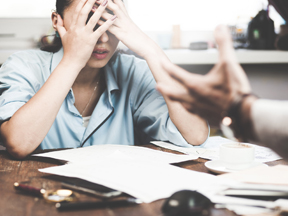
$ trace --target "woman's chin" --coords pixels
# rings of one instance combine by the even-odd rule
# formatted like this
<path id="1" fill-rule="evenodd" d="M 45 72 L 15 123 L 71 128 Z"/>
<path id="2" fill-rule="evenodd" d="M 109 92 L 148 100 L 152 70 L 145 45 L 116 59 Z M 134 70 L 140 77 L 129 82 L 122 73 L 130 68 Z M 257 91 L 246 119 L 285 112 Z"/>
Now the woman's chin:
<path id="1" fill-rule="evenodd" d="M 91 59 L 87 62 L 86 66 L 87 66 L 91 68 L 101 68 L 105 67 L 108 62 L 106 59 L 100 60 L 96 60 L 93 58 L 89 58 Z"/>

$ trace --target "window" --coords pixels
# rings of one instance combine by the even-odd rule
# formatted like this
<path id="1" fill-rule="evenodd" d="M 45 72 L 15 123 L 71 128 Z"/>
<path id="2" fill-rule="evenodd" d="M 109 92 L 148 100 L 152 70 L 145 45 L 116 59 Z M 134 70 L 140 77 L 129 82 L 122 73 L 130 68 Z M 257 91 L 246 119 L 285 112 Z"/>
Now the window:
<path id="1" fill-rule="evenodd" d="M 234 24 L 238 22 L 247 22 L 252 17 L 256 15 L 258 11 L 267 6 L 267 0 L 186 0 L 125 0 L 126 5 L 130 15 L 134 21 L 138 24 L 141 29 L 145 31 L 164 31 L 171 30 L 171 26 L 175 24 L 180 25 L 182 30 L 194 31 L 192 30 L 200 31 L 213 30 L 217 24 Z M 0 8 L 0 18 L 19 18 L 27 17 L 31 18 L 36 17 L 42 17 L 49 18 L 51 15 L 51 10 L 55 9 L 55 0 L 9 0 L 2 4 Z M 284 22 L 274 9 L 272 8 L 270 14 L 275 23 L 275 26 L 278 26 Z"/>
<path id="2" fill-rule="evenodd" d="M 2 0 L 2 3 L 0 9 L 0 18 L 31 18 L 36 17 L 47 18 L 51 16 L 51 10 L 56 8 L 55 7 L 55 0 L 5 0 L 7 1 Z"/>
<path id="3" fill-rule="evenodd" d="M 268 0 L 176 0 L 127 0 L 128 5 L 127 5 L 130 16 L 143 31 L 164 31 L 171 30 L 171 25 L 181 25 L 181 29 L 185 31 L 211 31 L 219 24 L 230 24 L 234 25 L 240 22 L 248 23 L 252 17 L 256 15 L 261 8 L 266 8 L 268 4 Z M 269 14 L 274 21 L 276 26 L 283 24 L 283 20 L 274 9 L 272 6 Z"/>

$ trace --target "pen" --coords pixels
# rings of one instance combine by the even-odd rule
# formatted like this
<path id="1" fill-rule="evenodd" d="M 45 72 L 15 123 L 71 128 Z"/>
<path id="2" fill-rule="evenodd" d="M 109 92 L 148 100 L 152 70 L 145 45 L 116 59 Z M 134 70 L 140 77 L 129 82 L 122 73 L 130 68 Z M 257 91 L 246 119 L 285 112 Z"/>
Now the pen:
<path id="1" fill-rule="evenodd" d="M 72 202 L 76 200 L 78 198 L 77 197 L 73 192 L 73 191 L 65 189 L 59 189 L 54 191 L 50 190 L 46 191 L 45 189 L 37 188 L 16 182 L 14 184 L 14 188 L 18 191 L 24 192 L 27 194 L 43 198 L 47 201 L 50 202 L 58 202 L 56 203 L 63 202 Z"/>
<path id="2" fill-rule="evenodd" d="M 88 193 L 102 198 L 109 198 L 119 196 L 123 193 L 120 191 L 118 191 L 114 190 L 116 191 L 105 192 L 101 192 L 86 188 L 83 187 L 70 184 L 71 183 L 62 182 L 62 186 L 72 189 Z"/>
<path id="3" fill-rule="evenodd" d="M 104 201 L 94 202 L 82 202 L 62 203 L 58 203 L 54 206 L 60 211 L 66 211 L 79 209 L 96 208 L 106 208 L 119 207 L 133 205 L 142 203 L 143 202 L 138 199 L 132 198 L 127 198 L 129 199 L 121 200 Z"/>
<path id="4" fill-rule="evenodd" d="M 16 190 L 24 192 L 28 194 L 40 197 L 44 197 L 43 196 L 46 192 L 46 190 L 44 189 L 37 188 L 33 187 L 23 184 L 21 184 L 17 182 L 15 182 L 14 185 L 14 187 Z"/>

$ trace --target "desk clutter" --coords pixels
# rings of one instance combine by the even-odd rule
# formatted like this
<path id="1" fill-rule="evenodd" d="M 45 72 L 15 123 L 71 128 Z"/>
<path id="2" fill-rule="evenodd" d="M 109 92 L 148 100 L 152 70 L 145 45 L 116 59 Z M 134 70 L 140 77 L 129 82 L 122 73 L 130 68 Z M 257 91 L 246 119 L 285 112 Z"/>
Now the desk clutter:
<path id="1" fill-rule="evenodd" d="M 255 161 L 264 166 L 259 166 L 249 167 L 241 171 L 227 171 L 226 174 L 216 176 L 211 174 L 203 173 L 181 168 L 173 165 L 174 164 L 196 159 L 199 157 L 212 160 L 210 162 L 219 160 L 219 145 L 232 141 L 221 137 L 211 137 L 200 147 L 184 148 L 162 142 L 151 142 L 156 145 L 186 154 L 175 154 L 159 151 L 137 146 L 109 145 L 100 145 L 76 149 L 72 149 L 38 154 L 33 155 L 33 157 L 46 157 L 68 162 L 64 165 L 40 169 L 38 170 L 43 173 L 81 179 L 116 190 L 134 197 L 137 202 L 150 203 L 157 200 L 168 198 L 177 192 L 185 190 L 192 191 L 196 191 L 209 199 L 218 208 L 226 208 L 240 215 L 272 213 L 282 211 L 288 208 L 288 166 L 280 165 L 282 166 L 269 167 L 262 162 L 274 161 L 282 158 L 269 149 L 263 147 L 255 146 Z"/>
<path id="2" fill-rule="evenodd" d="M 151 143 L 157 146 L 167 149 L 183 153 L 187 155 L 194 155 L 204 159 L 211 160 L 219 160 L 219 152 L 221 144 L 229 143 L 234 142 L 234 141 L 218 136 L 208 137 L 207 141 L 200 146 L 191 146 L 191 148 L 185 148 L 181 147 L 165 142 L 154 141 L 152 142 Z M 255 150 L 255 161 L 263 163 L 279 160 L 281 159 L 281 157 L 275 153 L 275 152 L 268 148 L 248 143 L 246 143 L 246 144 L 254 146 Z"/>

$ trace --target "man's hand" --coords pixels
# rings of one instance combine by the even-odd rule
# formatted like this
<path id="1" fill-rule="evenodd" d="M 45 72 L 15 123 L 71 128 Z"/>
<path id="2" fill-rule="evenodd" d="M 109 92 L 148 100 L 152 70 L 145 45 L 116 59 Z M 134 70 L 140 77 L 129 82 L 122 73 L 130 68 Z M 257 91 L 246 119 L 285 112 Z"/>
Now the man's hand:
<path id="1" fill-rule="evenodd" d="M 190 73 L 179 67 L 171 63 L 171 64 L 165 66 L 166 72 L 182 86 L 180 87 L 170 86 L 166 83 L 158 83 L 157 88 L 162 94 L 173 100 L 179 101 L 187 110 L 200 116 L 208 120 L 211 126 L 215 126 L 218 127 L 223 117 L 223 115 L 229 108 L 234 101 L 236 101 L 244 94 L 250 93 L 251 90 L 249 82 L 245 73 L 237 61 L 234 49 L 233 49 L 231 36 L 228 28 L 224 26 L 218 26 L 215 31 L 215 38 L 218 45 L 219 53 L 219 61 L 207 75 L 201 75 Z"/>

